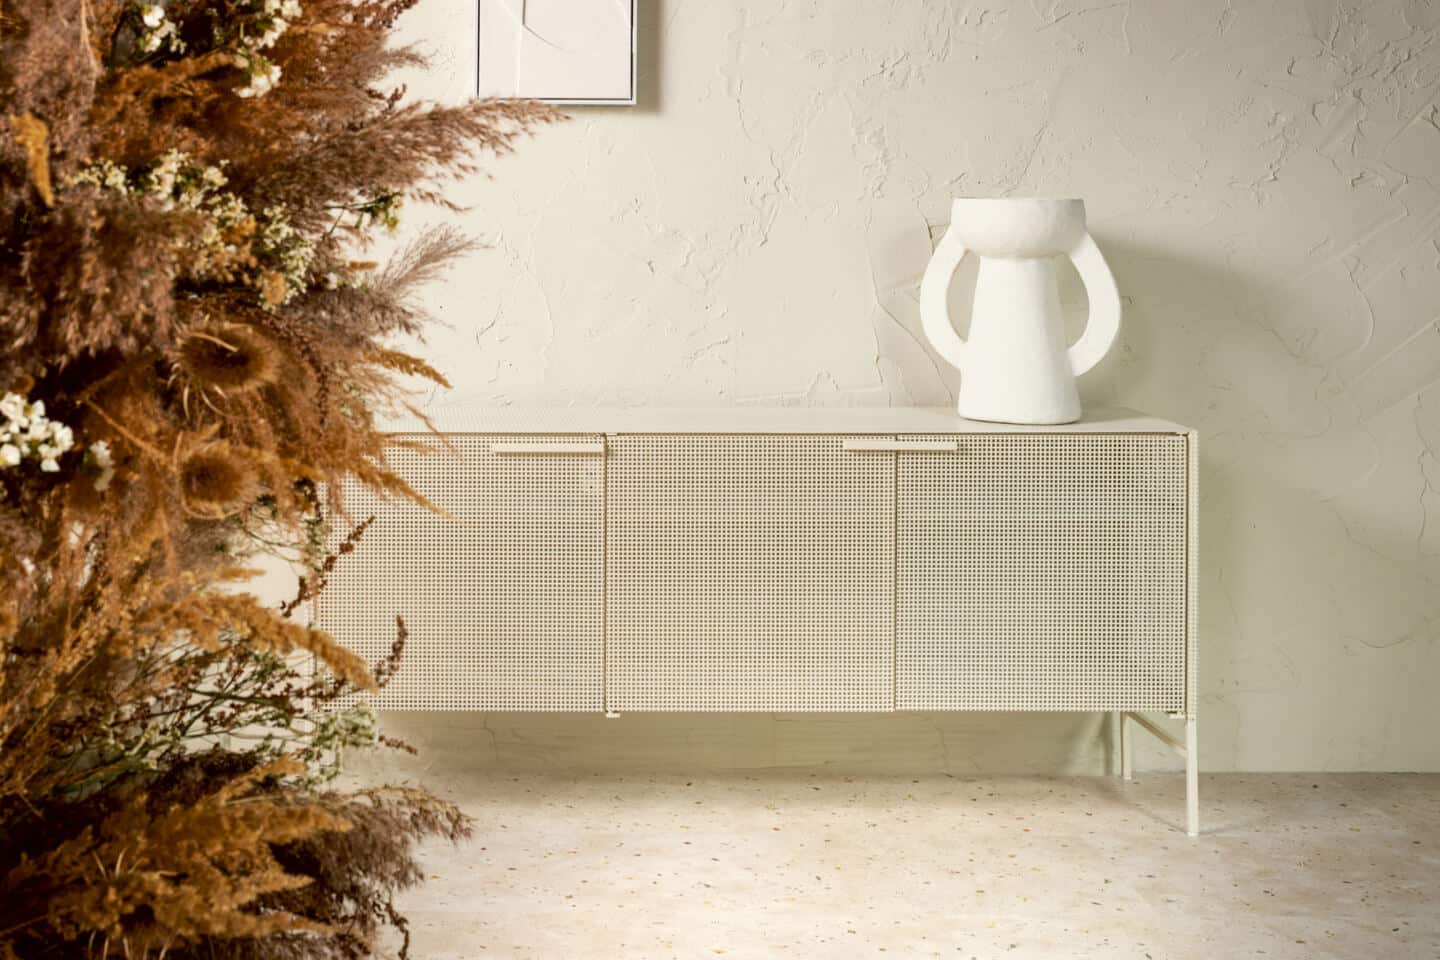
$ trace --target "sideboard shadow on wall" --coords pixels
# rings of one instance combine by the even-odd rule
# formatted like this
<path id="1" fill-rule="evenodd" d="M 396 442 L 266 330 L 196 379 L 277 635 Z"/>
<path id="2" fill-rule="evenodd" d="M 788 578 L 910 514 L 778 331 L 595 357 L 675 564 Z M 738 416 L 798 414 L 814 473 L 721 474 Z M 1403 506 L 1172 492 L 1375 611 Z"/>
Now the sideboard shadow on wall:
<path id="1" fill-rule="evenodd" d="M 360 549 L 338 566 L 316 606 L 317 623 L 367 658 L 385 655 L 399 613 L 409 626 L 408 665 L 374 701 L 379 708 L 605 712 L 877 712 L 950 710 L 1111 712 L 1121 722 L 1121 771 L 1131 772 L 1127 726 L 1149 730 L 1187 758 L 1187 829 L 1198 832 L 1195 690 L 1195 434 L 1185 427 L 1126 411 L 1095 411 L 1086 422 L 1047 427 L 978 423 L 935 408 L 738 408 L 726 410 L 494 410 L 439 423 L 445 441 L 401 428 L 429 452 L 401 447 L 391 465 L 449 516 L 382 500 L 358 486 L 346 492 L 352 513 L 377 515 Z M 1183 721 L 1183 743 L 1143 716 L 1162 712 Z"/>

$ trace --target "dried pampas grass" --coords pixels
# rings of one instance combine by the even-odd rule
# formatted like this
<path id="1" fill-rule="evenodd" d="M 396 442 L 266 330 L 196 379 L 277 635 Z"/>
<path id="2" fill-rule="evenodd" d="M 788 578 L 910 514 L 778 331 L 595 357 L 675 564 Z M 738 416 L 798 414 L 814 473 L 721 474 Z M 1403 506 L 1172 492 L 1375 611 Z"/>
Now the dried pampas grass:
<path id="1" fill-rule="evenodd" d="M 451 229 L 424 231 L 384 263 L 367 248 L 409 202 L 447 203 L 441 185 L 560 116 L 547 105 L 480 100 L 451 108 L 406 102 L 385 75 L 420 58 L 386 37 L 411 0 L 304 0 L 299 4 L 191 0 L 142 5 L 116 0 L 5 0 L 0 15 L 0 343 L 0 414 L 9 438 L 0 443 L 0 959 L 129 957 L 359 960 L 373 954 L 381 927 L 405 928 L 393 895 L 421 879 L 412 846 L 427 834 L 459 839 L 470 827 L 458 810 L 418 790 L 335 794 L 326 785 L 343 751 L 381 743 L 369 714 L 346 699 L 393 676 L 408 633 L 399 618 L 390 657 L 376 665 L 235 590 L 246 557 L 266 551 L 298 564 L 301 590 L 285 612 L 298 611 L 363 541 L 364 524 L 327 556 L 322 511 L 348 479 L 423 502 L 388 466 L 379 416 L 406 403 L 398 384 L 416 375 L 444 383 L 439 371 L 394 347 L 428 322 L 420 289 L 473 245 Z"/>

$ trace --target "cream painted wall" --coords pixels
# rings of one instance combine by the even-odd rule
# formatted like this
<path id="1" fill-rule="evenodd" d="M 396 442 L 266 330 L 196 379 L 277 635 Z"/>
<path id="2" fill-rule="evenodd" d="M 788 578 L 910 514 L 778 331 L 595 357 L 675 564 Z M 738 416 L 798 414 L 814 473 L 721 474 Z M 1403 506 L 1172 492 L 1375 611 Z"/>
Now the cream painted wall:
<path id="1" fill-rule="evenodd" d="M 1440 190 L 1440 5 L 1418 0 L 863 2 L 641 0 L 640 106 L 584 110 L 452 192 L 471 208 L 458 222 L 490 244 L 430 293 L 443 322 L 423 350 L 457 385 L 444 401 L 489 404 L 949 404 L 958 380 L 925 345 L 917 315 L 917 283 L 954 195 L 1081 195 L 1126 301 L 1121 343 L 1082 387 L 1088 403 L 1118 402 L 1191 424 L 1203 431 L 1201 760 L 1206 769 L 1440 770 Z M 992 717 L 916 721 L 686 718 L 670 723 L 448 715 L 391 722 L 442 751 L 468 743 L 473 762 L 554 765 L 610 761 L 671 762 L 777 764 L 934 765 L 958 769 L 1098 769 L 1094 718 L 1039 718 L 1012 728 Z M 407 35 L 436 51 L 435 69 L 411 78 L 411 92 L 447 100 L 463 96 L 472 79 L 472 0 L 426 0 L 402 22 Z"/>

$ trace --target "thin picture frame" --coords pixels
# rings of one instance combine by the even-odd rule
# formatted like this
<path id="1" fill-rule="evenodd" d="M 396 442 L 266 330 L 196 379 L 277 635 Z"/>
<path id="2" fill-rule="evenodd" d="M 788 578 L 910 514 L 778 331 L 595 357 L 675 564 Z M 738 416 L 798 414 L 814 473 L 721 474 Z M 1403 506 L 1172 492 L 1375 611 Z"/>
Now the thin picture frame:
<path id="1" fill-rule="evenodd" d="M 557 105 L 583 106 L 588 105 L 632 106 L 638 103 L 638 0 L 630 0 L 629 63 L 629 91 L 627 97 L 585 97 L 581 96 L 551 97 L 526 97 L 523 91 L 516 93 L 517 98 L 534 100 Z M 474 31 L 474 95 L 478 97 L 487 95 L 482 93 L 482 65 L 481 61 L 482 39 L 482 24 L 481 5 L 494 0 L 476 0 L 476 15 Z"/>

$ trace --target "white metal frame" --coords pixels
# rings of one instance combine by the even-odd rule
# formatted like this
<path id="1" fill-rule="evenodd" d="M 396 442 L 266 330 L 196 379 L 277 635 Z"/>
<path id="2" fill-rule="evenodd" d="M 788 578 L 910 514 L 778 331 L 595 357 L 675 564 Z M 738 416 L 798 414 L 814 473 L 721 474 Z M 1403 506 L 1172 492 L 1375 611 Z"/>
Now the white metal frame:
<path id="1" fill-rule="evenodd" d="M 966 456 L 1006 446 L 999 438 L 1018 434 L 1079 435 L 1073 444 L 1045 441 L 1045 457 L 1062 456 L 1059 460 L 1040 458 L 1064 468 L 1064 449 L 1089 450 L 1102 441 L 1081 439 L 1103 434 L 1115 435 L 1127 445 L 1116 470 L 1149 470 L 1143 452 L 1147 447 L 1122 438 L 1150 434 L 1170 437 L 1168 444 L 1156 444 L 1173 465 L 1173 437 L 1184 437 L 1184 523 L 1173 525 L 1173 507 L 1166 508 L 1166 529 L 1183 530 L 1184 624 L 1183 676 L 1167 672 L 1163 681 L 1171 692 L 1162 700 L 1126 694 L 1123 682 L 1104 695 L 1110 700 L 1051 698 L 1040 703 L 1039 709 L 1101 709 L 1114 716 L 1121 776 L 1125 782 L 1133 778 L 1134 750 L 1132 723 L 1155 737 L 1186 760 L 1186 830 L 1192 837 L 1199 833 L 1198 808 L 1196 585 L 1198 499 L 1196 435 L 1187 428 L 1124 411 L 1097 411 L 1085 423 L 1055 427 L 1012 427 L 959 420 L 946 410 L 898 409 L 890 410 L 746 410 L 697 412 L 642 410 L 608 412 L 595 410 L 486 412 L 472 420 L 436 415 L 437 427 L 467 452 L 465 460 L 446 463 L 443 455 L 418 460 L 407 453 L 404 470 L 417 470 L 421 490 L 452 513 L 469 515 L 469 531 L 432 534 L 452 545 L 456 537 L 465 538 L 461 552 L 473 564 L 490 549 L 515 551 L 516 563 L 549 571 L 533 590 L 518 582 L 511 586 L 468 582 L 463 575 L 470 569 L 464 564 L 436 563 L 449 557 L 422 556 L 427 548 L 407 525 L 424 522 L 411 513 L 396 513 L 389 531 L 379 524 L 379 551 L 394 550 L 393 560 L 385 556 L 340 564 L 316 606 L 317 622 L 369 657 L 382 648 L 385 627 L 366 607 L 394 602 L 396 583 L 415 575 L 403 565 L 420 563 L 420 570 L 453 568 L 458 576 L 442 593 L 459 610 L 432 628 L 440 631 L 418 670 L 437 675 L 433 690 L 424 683 L 403 693 L 403 699 L 389 705 L 383 697 L 377 705 L 414 709 L 601 709 L 607 717 L 619 717 L 618 707 L 642 710 L 690 709 L 815 710 L 852 709 L 879 710 L 899 708 L 892 690 L 889 701 L 869 694 L 852 703 L 843 689 L 855 679 L 831 678 L 831 688 L 812 687 L 800 706 L 786 706 L 785 686 L 775 687 L 776 677 L 755 681 L 770 692 L 755 696 L 736 686 L 734 678 L 755 676 L 755 666 L 742 659 L 752 654 L 737 651 L 747 643 L 765 643 L 765 636 L 778 636 L 778 646 L 761 648 L 761 655 L 787 656 L 805 644 L 801 636 L 786 637 L 785 615 L 806 617 L 815 609 L 814 586 L 792 585 L 764 601 L 780 611 L 781 620 L 755 621 L 742 601 L 722 608 L 736 616 L 736 655 L 745 668 L 732 676 L 712 662 L 706 670 L 721 670 L 719 692 L 697 691 L 682 674 L 668 679 L 686 706 L 670 706 L 663 694 L 652 696 L 643 686 L 644 671 L 622 663 L 630 678 L 620 701 L 611 697 L 612 653 L 628 645 L 660 667 L 660 676 L 677 668 L 663 658 L 682 654 L 686 648 L 708 651 L 714 636 L 725 642 L 725 624 L 691 624 L 664 606 L 667 597 L 680 597 L 674 602 L 686 602 L 688 586 L 673 594 L 662 576 L 634 591 L 622 578 L 629 575 L 617 563 L 634 565 L 639 550 L 641 577 L 649 530 L 633 526 L 652 509 L 669 516 L 670 529 L 681 533 L 661 545 L 658 563 L 686 562 L 686 510 L 698 509 L 698 522 L 709 524 L 707 536 L 720 535 L 713 557 L 704 558 L 694 583 L 709 584 L 713 575 L 723 578 L 735 563 L 746 564 L 762 556 L 748 553 L 746 536 L 758 536 L 770 576 L 786 576 L 784 570 L 804 570 L 806 553 L 785 540 L 808 528 L 833 545 L 819 548 L 828 563 L 844 555 L 855 534 L 835 524 L 849 524 L 854 519 L 843 511 L 827 518 L 825 498 L 791 510 L 783 501 L 787 487 L 765 471 L 791 469 L 803 483 L 807 469 L 824 470 L 823 497 L 857 495 L 843 476 L 868 477 L 861 501 L 874 504 L 884 489 L 873 470 L 853 475 L 830 450 L 854 454 L 854 462 L 881 465 L 890 460 L 897 484 L 880 508 L 900 517 L 899 463 L 909 454 Z M 585 660 L 587 668 L 601 671 L 588 679 L 574 678 L 574 683 L 600 685 L 599 700 L 576 700 L 572 694 L 555 695 L 554 685 L 531 701 L 515 688 L 486 693 L 484 667 L 447 659 L 472 635 L 483 635 L 488 643 L 502 642 L 509 657 L 523 659 L 565 634 L 576 613 L 565 608 L 581 597 L 600 606 L 578 622 L 595 624 L 601 646 L 600 660 Z M 574 550 L 567 523 L 591 524 L 587 542 L 600 544 L 595 561 L 585 560 L 598 579 L 598 588 L 568 587 L 564 563 L 552 563 L 547 552 Z M 644 470 L 663 467 L 666 455 L 691 458 L 674 483 L 697 490 L 696 500 L 660 492 L 658 501 L 643 489 Z M 1117 494 L 1106 482 L 1105 473 L 1087 472 L 1082 489 L 1096 491 L 1097 501 L 1075 500 L 1068 488 L 1047 486 L 1047 497 L 1061 496 L 1068 508 L 1102 512 Z M 824 641 L 831 653 L 830 668 L 858 649 L 857 669 L 873 671 L 874 636 L 868 632 L 862 644 L 847 646 L 845 636 Z M 873 613 L 842 615 L 832 621 L 830 611 L 819 613 L 822 630 L 875 629 Z M 747 503 L 752 508 L 780 510 L 775 520 L 761 522 L 740 512 L 737 522 L 727 526 L 726 510 L 713 500 L 717 489 L 727 504 Z M 1162 712 L 1183 723 L 1183 738 L 1169 732 L 1141 711 Z M 496 520 L 518 509 L 524 515 L 510 533 L 494 541 Z M 880 620 L 899 621 L 894 612 L 901 602 L 895 573 L 888 582 L 890 609 Z M 1034 709 L 1025 698 L 1002 697 L 984 709 Z M 847 581 L 867 589 L 885 590 L 884 573 L 872 571 L 864 579 Z M 648 603 L 672 626 L 653 631 L 644 621 Z M 900 551 L 893 547 L 878 559 L 898 571 L 901 561 Z M 1019 495 L 1022 510 L 1027 502 L 1023 486 L 1007 491 L 1002 481 L 999 489 L 1006 500 Z M 983 459 L 966 468 L 974 482 L 985 482 Z M 551 614 L 568 621 L 530 625 L 524 618 Z M 1089 635 L 1109 629 L 1105 618 L 1087 620 Z M 769 490 L 769 500 L 748 501 L 752 488 Z M 737 581 L 719 590 L 753 590 L 748 581 Z M 522 483 L 518 490 L 487 489 L 487 484 Z M 577 497 L 598 496 L 598 508 L 584 507 Z M 744 462 L 748 450 L 761 457 L 754 465 Z M 894 684 L 898 664 L 891 662 L 888 684 Z M 465 677 L 473 675 L 479 686 L 467 691 Z M 395 578 L 387 575 L 386 562 L 398 564 Z M 569 465 L 548 467 L 543 463 L 557 458 Z M 1156 493 L 1138 486 L 1136 496 L 1147 497 Z M 1173 614 L 1166 613 L 1166 630 L 1173 631 Z M 656 601 L 645 595 L 651 588 L 661 591 Z M 621 471 L 616 456 L 631 457 Z M 870 551 L 863 562 L 875 564 L 877 555 Z M 412 626 L 412 644 L 424 644 Z M 380 508 L 378 501 L 365 501 L 365 509 Z M 964 707 L 916 707 L 907 709 L 963 709 Z M 395 433 L 415 435 L 421 431 L 403 428 Z M 898 634 L 891 636 L 892 650 L 898 650 Z M 492 539 L 480 544 L 472 538 L 491 535 Z M 615 603 L 631 604 L 617 615 Z M 899 537 L 899 526 L 890 526 L 891 536 Z M 511 580 L 518 570 L 504 571 L 500 572 Z M 731 458 L 725 463 L 713 462 L 716 456 Z M 1174 695 L 1177 678 L 1184 692 Z M 801 650 L 800 657 L 812 655 L 814 650 Z M 766 522 L 779 532 L 766 533 Z M 637 455 L 641 473 L 634 472 Z M 615 630 L 629 630 L 622 638 Z M 531 669 L 521 662 L 521 672 Z"/>
<path id="2" fill-rule="evenodd" d="M 628 98 L 533 98 L 543 102 L 558 105 L 583 106 L 635 106 L 638 102 L 638 34 L 639 30 L 638 13 L 638 0 L 630 0 L 630 86 Z M 476 23 L 474 33 L 475 66 L 474 83 L 474 93 L 479 97 L 480 73 L 480 55 L 481 43 L 478 5 L 482 0 L 473 0 L 476 6 Z"/>
<path id="3" fill-rule="evenodd" d="M 1185 761 L 1187 835 L 1194 837 L 1199 836 L 1197 699 L 1198 691 L 1198 650 L 1197 637 L 1198 615 L 1198 437 L 1194 431 L 1187 431 L 1186 614 L 1186 708 L 1183 712 L 1168 714 L 1169 718 L 1183 722 L 1183 741 L 1143 715 L 1132 711 L 1114 712 L 1116 734 L 1118 738 L 1122 781 L 1129 782 L 1133 779 L 1133 739 L 1128 730 L 1128 723 L 1133 722 L 1159 740 Z"/>
<path id="4" fill-rule="evenodd" d="M 1188 836 L 1199 836 L 1198 779 L 1198 742 L 1196 717 L 1177 714 L 1171 718 L 1184 721 L 1184 742 L 1142 714 L 1126 711 L 1115 712 L 1120 746 L 1121 778 L 1126 782 L 1133 780 L 1133 739 L 1127 728 L 1127 723 L 1133 722 L 1155 737 L 1185 761 L 1186 785 L 1186 815 Z"/>

